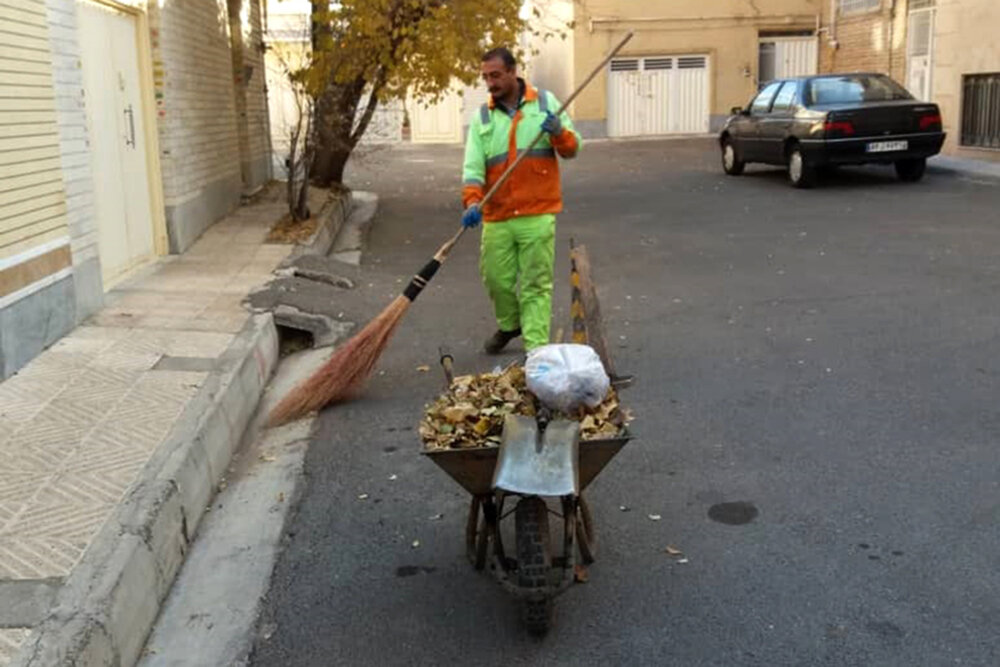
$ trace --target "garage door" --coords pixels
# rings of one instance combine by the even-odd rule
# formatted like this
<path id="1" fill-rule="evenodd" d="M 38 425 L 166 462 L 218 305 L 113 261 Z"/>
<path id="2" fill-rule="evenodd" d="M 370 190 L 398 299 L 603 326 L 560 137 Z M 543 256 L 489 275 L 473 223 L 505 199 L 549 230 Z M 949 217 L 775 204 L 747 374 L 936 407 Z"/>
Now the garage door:
<path id="1" fill-rule="evenodd" d="M 609 110 L 608 115 L 609 135 L 613 137 L 644 136 L 686 133 L 703 133 L 709 131 L 709 112 L 708 57 L 701 55 L 615 59 L 611 62 L 609 77 Z"/>

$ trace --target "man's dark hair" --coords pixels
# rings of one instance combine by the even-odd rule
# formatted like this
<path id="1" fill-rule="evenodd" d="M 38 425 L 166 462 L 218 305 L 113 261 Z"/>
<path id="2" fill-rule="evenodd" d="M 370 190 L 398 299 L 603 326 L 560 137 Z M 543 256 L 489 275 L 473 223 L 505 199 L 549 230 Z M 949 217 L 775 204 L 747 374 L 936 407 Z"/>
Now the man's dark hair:
<path id="1" fill-rule="evenodd" d="M 514 69 L 517 63 L 513 54 L 507 47 L 499 47 L 487 51 L 482 57 L 482 62 L 486 62 L 497 58 L 501 59 L 508 70 Z"/>

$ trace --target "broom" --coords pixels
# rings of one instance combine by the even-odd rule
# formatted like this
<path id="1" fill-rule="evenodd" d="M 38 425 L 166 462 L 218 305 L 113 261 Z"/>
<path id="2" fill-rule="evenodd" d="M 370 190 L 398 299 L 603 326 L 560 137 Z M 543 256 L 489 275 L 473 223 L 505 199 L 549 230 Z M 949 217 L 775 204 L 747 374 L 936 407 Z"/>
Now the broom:
<path id="1" fill-rule="evenodd" d="M 360 391 L 409 307 L 434 276 L 466 231 L 464 225 L 456 234 L 440 247 L 431 260 L 411 280 L 401 295 L 397 296 L 381 313 L 341 347 L 311 376 L 291 390 L 271 411 L 268 422 L 272 426 L 284 423 L 326 406 L 352 397 Z M 558 117 L 634 35 L 630 31 L 567 99 L 556 113 Z M 544 135 L 542 130 L 532 142 L 503 173 L 481 200 L 480 207 L 486 204 Z"/>

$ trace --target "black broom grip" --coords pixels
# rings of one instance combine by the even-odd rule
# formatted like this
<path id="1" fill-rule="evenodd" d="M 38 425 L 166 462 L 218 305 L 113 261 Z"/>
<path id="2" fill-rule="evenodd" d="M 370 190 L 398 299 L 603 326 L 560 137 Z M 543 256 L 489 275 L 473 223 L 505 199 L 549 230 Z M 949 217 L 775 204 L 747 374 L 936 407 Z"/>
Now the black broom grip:
<path id="1" fill-rule="evenodd" d="M 432 259 L 413 277 L 402 293 L 409 300 L 413 302 L 427 285 L 437 272 L 441 265 L 440 261 L 436 259 Z"/>

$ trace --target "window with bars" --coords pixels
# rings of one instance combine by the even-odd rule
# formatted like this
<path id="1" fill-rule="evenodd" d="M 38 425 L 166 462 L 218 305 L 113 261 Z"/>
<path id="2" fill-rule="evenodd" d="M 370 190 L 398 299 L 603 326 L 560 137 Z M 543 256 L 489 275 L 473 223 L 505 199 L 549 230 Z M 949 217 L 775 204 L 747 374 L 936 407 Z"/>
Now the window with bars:
<path id="1" fill-rule="evenodd" d="M 872 11 L 880 9 L 882 0 L 838 0 L 838 8 L 840 13 L 845 14 Z"/>
<path id="2" fill-rule="evenodd" d="M 963 75 L 962 121 L 961 144 L 965 146 L 995 149 L 1000 149 L 1000 73 Z"/>

